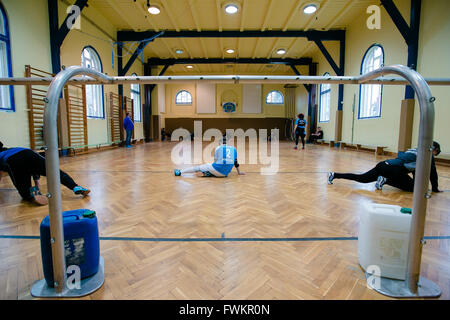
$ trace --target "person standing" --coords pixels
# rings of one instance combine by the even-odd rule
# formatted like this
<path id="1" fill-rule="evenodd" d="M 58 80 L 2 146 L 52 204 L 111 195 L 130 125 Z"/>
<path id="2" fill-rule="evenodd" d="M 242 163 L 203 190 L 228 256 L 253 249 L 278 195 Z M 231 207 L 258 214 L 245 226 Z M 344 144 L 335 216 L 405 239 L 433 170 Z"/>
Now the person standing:
<path id="1" fill-rule="evenodd" d="M 125 147 L 127 148 L 131 148 L 131 142 L 132 134 L 134 126 L 133 122 L 130 117 L 130 113 L 128 112 L 127 111 L 126 116 L 123 122 L 123 126 L 126 132 L 126 143 Z"/>
<path id="2" fill-rule="evenodd" d="M 307 122 L 304 118 L 304 114 L 300 113 L 297 120 L 296 120 L 294 129 L 295 139 L 296 144 L 294 148 L 294 149 L 298 149 L 299 136 L 300 138 L 301 136 L 302 145 L 302 149 L 305 149 L 305 144 L 306 128 Z"/>

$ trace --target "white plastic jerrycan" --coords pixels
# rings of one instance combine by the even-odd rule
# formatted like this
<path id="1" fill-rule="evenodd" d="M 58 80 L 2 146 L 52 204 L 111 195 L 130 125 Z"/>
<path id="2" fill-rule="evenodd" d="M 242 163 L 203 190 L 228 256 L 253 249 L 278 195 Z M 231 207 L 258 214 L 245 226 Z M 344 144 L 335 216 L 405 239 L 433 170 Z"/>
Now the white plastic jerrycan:
<path id="1" fill-rule="evenodd" d="M 365 270 L 370 266 L 375 266 L 379 267 L 381 277 L 405 280 L 406 276 L 406 269 L 411 218 L 411 209 L 401 207 L 394 205 L 368 203 L 363 206 L 360 215 L 360 220 L 358 240 L 358 256 L 361 267 Z"/>

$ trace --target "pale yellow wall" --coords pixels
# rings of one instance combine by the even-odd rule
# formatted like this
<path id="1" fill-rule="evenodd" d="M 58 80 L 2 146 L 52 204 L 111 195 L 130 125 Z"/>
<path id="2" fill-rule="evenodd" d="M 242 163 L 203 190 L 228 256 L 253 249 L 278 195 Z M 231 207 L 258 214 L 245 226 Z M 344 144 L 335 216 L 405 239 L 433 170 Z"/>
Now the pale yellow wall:
<path id="1" fill-rule="evenodd" d="M 276 118 L 285 117 L 285 105 L 286 93 L 283 85 L 275 84 L 271 85 L 263 85 L 262 90 L 262 110 L 265 117 L 274 117 Z M 270 104 L 266 104 L 266 97 L 272 90 L 276 90 L 280 92 L 281 92 L 284 98 L 284 103 L 279 105 Z"/>
<path id="2" fill-rule="evenodd" d="M 51 68 L 50 47 L 48 17 L 47 0 L 2 0 L 1 2 L 6 11 L 10 28 L 11 50 L 12 68 L 14 77 L 24 77 L 25 65 L 29 64 L 33 67 L 50 72 Z M 0 139 L 7 146 L 15 146 L 30 147 L 28 124 L 28 117 L 26 97 L 26 91 L 24 86 L 14 86 L 15 108 L 15 112 L 8 112 L 0 111 Z"/>
<path id="3" fill-rule="evenodd" d="M 324 134 L 324 139 L 329 140 L 335 140 L 335 124 L 336 112 L 338 104 L 338 85 L 331 85 L 330 108 L 330 120 L 327 122 L 321 122 L 317 124 L 322 128 Z M 322 54 L 319 53 L 314 56 L 313 60 L 318 63 L 317 76 L 323 76 L 327 72 L 332 76 L 336 76 L 336 74 L 328 62 Z M 339 43 L 334 41 L 327 41 L 323 43 L 335 61 L 339 61 Z M 316 85 L 316 102 L 318 106 L 317 121 L 319 117 L 320 101 L 320 85 Z M 347 85 L 345 89 L 349 88 Z"/>
<path id="4" fill-rule="evenodd" d="M 344 89 L 343 123 L 342 134 L 343 141 L 351 141 L 352 131 L 352 109 L 354 94 L 355 98 L 354 143 L 387 146 L 389 151 L 396 152 L 398 143 L 401 99 L 403 99 L 405 90 L 403 86 L 384 86 L 382 94 L 381 117 L 372 119 L 358 119 L 359 101 L 359 97 L 360 87 L 355 85 L 346 85 Z M 368 30 L 366 22 L 369 15 L 362 15 L 349 26 L 346 36 L 346 56 L 345 75 L 359 75 L 362 61 L 364 55 L 370 46 L 376 43 L 383 47 L 385 56 L 385 65 L 402 64 L 407 64 L 407 46 L 400 33 L 385 10 L 381 8 L 381 29 L 377 30 Z M 406 1 L 396 1 L 397 6 L 404 17 L 409 22 L 409 7 L 410 0 Z"/>
<path id="5" fill-rule="evenodd" d="M 210 114 L 197 113 L 196 96 L 196 85 L 191 83 L 185 84 L 169 84 L 165 86 L 165 112 L 160 115 L 165 118 L 184 117 L 222 118 L 259 118 L 284 117 L 285 113 L 285 108 L 284 104 L 280 105 L 268 105 L 265 103 L 266 95 L 273 90 L 279 90 L 285 98 L 285 90 L 283 84 L 267 85 L 262 85 L 262 95 L 261 100 L 262 112 L 257 114 L 244 113 L 242 109 L 243 98 L 242 85 L 236 84 L 216 84 L 216 114 Z M 232 113 L 227 113 L 222 110 L 222 97 L 223 93 L 230 90 L 236 94 L 237 100 L 237 105 L 236 112 Z M 186 90 L 192 94 L 193 102 L 191 105 L 175 105 L 175 95 L 182 90 Z M 157 111 L 157 90 L 155 89 L 152 95 L 153 114 Z"/>
<path id="6" fill-rule="evenodd" d="M 450 77 L 450 1 L 446 0 L 434 0 L 430 1 L 422 1 L 422 19 L 419 40 L 419 48 L 418 71 L 425 77 Z M 436 97 L 435 106 L 435 122 L 434 139 L 441 144 L 442 152 L 448 155 L 441 155 L 448 158 L 450 154 L 450 106 L 449 108 L 450 94 L 449 87 L 441 86 L 431 86 L 431 93 Z M 418 103 L 416 99 L 415 119 L 413 135 L 413 146 L 417 145 L 419 117 L 419 112 Z"/>
<path id="7" fill-rule="evenodd" d="M 308 93 L 306 89 L 303 85 L 299 85 L 295 90 L 296 98 L 295 100 L 296 104 L 295 114 L 298 115 L 299 113 L 303 113 L 306 117 L 308 113 Z"/>
<path id="8" fill-rule="evenodd" d="M 70 31 L 65 39 L 61 48 L 61 64 L 65 66 L 81 65 L 81 54 L 84 47 L 89 46 L 94 48 L 99 55 L 102 63 L 103 73 L 110 75 L 117 75 L 117 59 L 115 55 L 114 70 L 112 67 L 112 47 L 108 37 L 95 26 L 81 16 L 81 30 L 74 29 Z M 104 99 L 105 119 L 88 119 L 88 144 L 92 145 L 108 143 L 108 125 L 107 118 L 109 106 L 108 102 L 109 92 L 117 93 L 117 85 L 104 87 Z M 116 35 L 116 29 L 92 6 L 83 9 L 82 13 L 108 34 L 112 36 Z M 58 2 L 59 6 L 59 19 L 61 23 L 67 15 L 66 11 L 68 7 L 62 2 Z"/>
<path id="9" fill-rule="evenodd" d="M 354 143 L 387 146 L 389 151 L 397 152 L 401 100 L 404 99 L 405 86 L 383 86 L 381 117 L 373 119 L 358 119 L 359 99 L 359 86 L 353 85 L 345 85 L 344 90 L 343 123 L 342 140 L 350 142 L 352 138 L 352 111 L 353 99 L 355 95 Z M 434 0 L 430 1 L 422 1 L 418 69 L 419 73 L 426 77 L 450 77 L 450 43 L 447 38 L 450 33 L 450 2 L 443 0 Z M 346 48 L 345 75 L 359 75 L 362 60 L 365 53 L 370 46 L 376 43 L 382 45 L 385 53 L 385 65 L 401 64 L 406 65 L 407 61 L 407 45 L 386 11 L 382 7 L 381 12 L 381 29 L 369 30 L 366 25 L 366 21 L 369 15 L 362 15 L 358 18 L 347 28 L 346 41 Z M 450 118 L 450 110 L 447 106 L 450 98 L 450 93 L 446 87 L 431 86 L 431 91 L 436 98 L 435 107 L 436 112 L 435 131 L 435 139 L 441 143 L 443 152 L 450 149 L 450 134 L 447 123 Z M 338 92 L 338 85 L 332 85 L 331 107 L 330 122 L 319 124 L 324 130 L 325 139 L 334 138 L 335 122 L 335 113 L 337 108 Z M 320 52 L 316 51 L 313 57 L 315 61 L 319 62 L 318 74 L 322 76 L 325 71 L 335 75 L 327 61 Z M 410 0 L 397 0 L 396 4 L 405 19 L 409 24 L 410 6 Z M 417 145 L 418 127 L 418 105 L 416 101 L 415 123 L 413 135 L 413 145 Z M 334 59 L 338 61 L 338 46 L 328 42 L 324 42 Z M 317 98 L 318 104 L 320 98 L 318 94 Z"/>

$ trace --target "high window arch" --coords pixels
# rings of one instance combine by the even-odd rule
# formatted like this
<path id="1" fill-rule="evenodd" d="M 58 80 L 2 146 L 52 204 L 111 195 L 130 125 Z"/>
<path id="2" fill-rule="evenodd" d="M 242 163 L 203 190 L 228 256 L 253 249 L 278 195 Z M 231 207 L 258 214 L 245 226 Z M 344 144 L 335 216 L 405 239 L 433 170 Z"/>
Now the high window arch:
<path id="1" fill-rule="evenodd" d="M 9 29 L 8 21 L 6 12 L 0 2 L 0 77 L 13 77 L 12 69 L 10 40 Z M 13 86 L 0 86 L 0 110 L 9 111 L 15 111 L 14 100 L 14 93 Z"/>
<path id="2" fill-rule="evenodd" d="M 140 85 L 138 84 L 131 84 L 131 98 L 133 101 L 134 122 L 140 122 L 142 121 L 141 116 L 141 94 Z M 132 76 L 137 77 L 137 73 L 133 73 Z"/>
<path id="3" fill-rule="evenodd" d="M 319 88 L 319 122 L 329 122 L 330 118 L 330 112 L 331 90 L 331 84 L 321 84 Z M 330 74 L 327 72 L 323 75 L 326 76 Z"/>
<path id="4" fill-rule="evenodd" d="M 104 119 L 104 108 L 103 85 L 86 85 L 86 95 L 87 113 L 87 117 L 92 118 L 97 118 Z M 102 63 L 100 57 L 97 52 L 93 47 L 88 46 L 83 49 L 81 57 L 83 67 L 92 69 L 103 73 Z"/>
<path id="5" fill-rule="evenodd" d="M 177 93 L 175 98 L 175 102 L 177 105 L 181 105 L 192 104 L 192 97 L 191 93 L 185 90 L 182 90 Z"/>
<path id="6" fill-rule="evenodd" d="M 274 90 L 270 92 L 269 92 L 266 97 L 266 104 L 284 104 L 284 98 L 283 94 L 279 91 L 278 90 Z"/>
<path id="7" fill-rule="evenodd" d="M 372 84 L 370 85 L 360 85 L 359 110 L 358 119 L 381 117 L 382 91 L 382 85 L 376 85 Z M 382 46 L 378 44 L 373 44 L 366 52 L 363 58 L 361 66 L 361 75 L 377 69 L 384 65 L 384 50 Z"/>

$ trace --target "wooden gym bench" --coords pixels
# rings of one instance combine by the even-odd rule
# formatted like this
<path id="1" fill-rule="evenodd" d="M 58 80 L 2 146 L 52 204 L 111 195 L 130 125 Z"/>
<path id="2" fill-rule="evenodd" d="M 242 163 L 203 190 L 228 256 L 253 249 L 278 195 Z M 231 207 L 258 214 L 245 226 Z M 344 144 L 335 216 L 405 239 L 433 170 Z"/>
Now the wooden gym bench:
<path id="1" fill-rule="evenodd" d="M 354 144 L 343 141 L 339 141 L 340 147 L 342 149 L 348 148 L 357 150 L 358 151 L 368 151 L 375 152 L 376 155 L 384 155 L 385 153 L 384 149 L 388 147 L 384 146 L 378 146 L 370 145 L 358 144 Z"/>
<path id="2" fill-rule="evenodd" d="M 328 146 L 330 147 L 334 147 L 335 142 L 333 140 L 317 139 L 316 138 L 315 143 L 322 145 L 323 144 L 327 145 L 326 144 L 330 145 Z"/>

